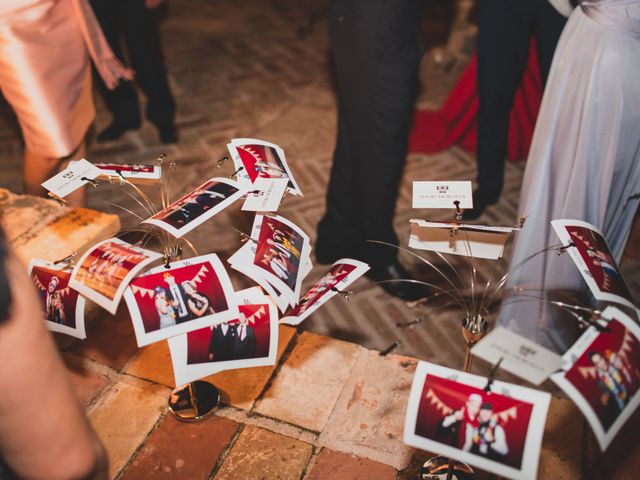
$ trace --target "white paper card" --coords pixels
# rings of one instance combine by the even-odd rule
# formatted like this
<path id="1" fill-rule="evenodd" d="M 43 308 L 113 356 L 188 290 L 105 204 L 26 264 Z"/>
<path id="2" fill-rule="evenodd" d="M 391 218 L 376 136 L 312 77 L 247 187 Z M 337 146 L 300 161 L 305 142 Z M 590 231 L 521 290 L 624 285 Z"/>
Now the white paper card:
<path id="1" fill-rule="evenodd" d="M 87 184 L 89 180 L 92 180 L 102 174 L 101 170 L 91 163 L 84 159 L 71 163 L 66 169 L 65 169 L 43 183 L 42 186 L 47 190 L 58 197 L 63 198 L 69 194 Z"/>
<path id="2" fill-rule="evenodd" d="M 268 178 L 258 177 L 253 184 L 253 193 L 249 193 L 242 207 L 242 211 L 272 212 L 276 212 L 278 209 L 285 191 L 289 182 L 289 178 Z"/>
<path id="3" fill-rule="evenodd" d="M 547 349 L 529 340 L 502 327 L 497 327 L 471 349 L 474 355 L 492 364 L 496 363 L 502 358 L 501 368 L 535 385 L 539 385 L 547 379 L 551 374 L 560 369 L 562 362 L 562 357 Z"/>
<path id="4" fill-rule="evenodd" d="M 469 209 L 473 208 L 472 192 L 472 185 L 471 181 L 413 181 L 413 208 L 444 208 L 451 209 L 456 207 L 454 201 L 459 201 L 459 208 L 465 209 Z"/>

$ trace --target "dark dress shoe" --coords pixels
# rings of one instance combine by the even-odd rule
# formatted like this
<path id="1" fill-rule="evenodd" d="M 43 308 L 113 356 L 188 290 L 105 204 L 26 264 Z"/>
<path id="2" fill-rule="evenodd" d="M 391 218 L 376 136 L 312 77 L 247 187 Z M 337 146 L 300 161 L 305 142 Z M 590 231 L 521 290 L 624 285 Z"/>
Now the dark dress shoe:
<path id="1" fill-rule="evenodd" d="M 368 278 L 376 282 L 382 282 L 378 284 L 390 295 L 406 301 L 415 301 L 425 297 L 429 294 L 428 290 L 424 285 L 411 282 L 415 279 L 411 275 L 400 263 L 397 262 L 390 265 L 382 267 L 373 267 L 365 274 Z"/>
<path id="2" fill-rule="evenodd" d="M 463 212 L 462 217 L 463 221 L 477 220 L 482 214 L 487 206 L 497 203 L 499 196 L 491 195 L 491 196 L 483 194 L 476 190 L 473 194 L 473 209 L 468 209 Z"/>
<path id="3" fill-rule="evenodd" d="M 178 139 L 176 128 L 173 124 L 169 125 L 156 125 L 156 129 L 157 128 L 160 140 L 164 144 L 173 144 L 177 143 Z"/>
<path id="4" fill-rule="evenodd" d="M 131 123 L 127 124 L 116 121 L 114 121 L 97 135 L 97 141 L 101 143 L 115 140 L 119 138 L 126 132 L 130 130 L 135 130 L 140 127 L 140 123 Z"/>

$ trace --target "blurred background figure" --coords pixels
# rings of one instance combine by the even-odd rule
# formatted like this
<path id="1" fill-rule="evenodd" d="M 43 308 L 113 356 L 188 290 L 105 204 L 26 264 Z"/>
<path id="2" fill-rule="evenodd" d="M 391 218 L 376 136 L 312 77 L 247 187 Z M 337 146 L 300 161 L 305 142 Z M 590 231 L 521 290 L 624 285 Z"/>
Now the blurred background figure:
<path id="1" fill-rule="evenodd" d="M 90 54 L 106 88 L 114 88 L 120 78 L 132 78 L 132 74 L 117 61 L 104 39 L 91 9 L 85 0 L 3 0 L 0 4 L 0 89 L 17 116 L 25 143 L 23 170 L 24 193 L 45 196 L 46 192 L 40 184 L 67 166 L 67 161 L 83 158 L 85 135 L 95 116 L 91 87 Z M 84 204 L 84 190 L 80 189 L 66 198 L 70 205 L 77 206 Z"/>
<path id="2" fill-rule="evenodd" d="M 146 117 L 157 128 L 161 142 L 166 144 L 177 143 L 175 123 L 175 102 L 169 87 L 157 23 L 153 10 L 161 4 L 164 0 L 90 0 L 92 6 L 109 44 L 119 59 L 125 61 L 125 56 L 122 47 L 123 40 L 127 57 L 135 73 L 135 81 L 144 93 L 147 99 Z M 138 129 L 141 124 L 140 107 L 134 81 L 123 82 L 114 90 L 108 90 L 99 78 L 97 82 L 106 104 L 113 116 L 112 122 L 98 134 L 97 141 L 102 142 L 118 139 L 127 131 Z"/>
<path id="3" fill-rule="evenodd" d="M 24 267 L 7 248 L 4 232 L 0 226 L 0 384 L 4 387 L 0 398 L 0 479 L 20 478 L 58 480 L 77 478 L 100 480 L 107 478 L 107 462 L 105 452 L 73 394 L 66 370 L 51 336 L 46 329 L 38 298 Z"/>

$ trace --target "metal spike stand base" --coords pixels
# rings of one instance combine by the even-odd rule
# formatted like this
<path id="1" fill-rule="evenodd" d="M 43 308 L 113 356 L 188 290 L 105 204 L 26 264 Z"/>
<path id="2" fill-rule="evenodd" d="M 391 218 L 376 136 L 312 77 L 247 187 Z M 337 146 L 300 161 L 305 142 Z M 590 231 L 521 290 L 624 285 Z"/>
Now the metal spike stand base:
<path id="1" fill-rule="evenodd" d="M 199 380 L 177 387 L 172 392 L 169 399 L 169 407 L 171 411 L 179 420 L 187 422 L 196 422 L 204 419 L 216 410 L 220 402 L 220 394 L 217 388 L 209 382 Z"/>
<path id="2" fill-rule="evenodd" d="M 464 463 L 451 460 L 443 456 L 438 456 L 428 459 L 421 468 L 419 476 L 419 480 L 445 480 L 452 466 L 452 472 L 450 476 L 451 480 L 472 480 L 474 477 L 474 473 L 471 467 Z"/>

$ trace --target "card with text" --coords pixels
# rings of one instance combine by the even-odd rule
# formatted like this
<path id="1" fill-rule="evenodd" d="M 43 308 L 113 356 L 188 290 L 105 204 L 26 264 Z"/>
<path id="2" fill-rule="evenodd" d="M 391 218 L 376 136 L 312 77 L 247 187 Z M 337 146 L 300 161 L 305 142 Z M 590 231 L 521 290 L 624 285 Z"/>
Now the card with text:
<path id="1" fill-rule="evenodd" d="M 86 185 L 89 181 L 93 180 L 102 174 L 100 169 L 83 158 L 82 160 L 71 162 L 68 167 L 46 181 L 42 185 L 43 187 L 57 197 L 63 198 L 74 191 Z"/>
<path id="2" fill-rule="evenodd" d="M 449 209 L 456 208 L 455 201 L 459 202 L 458 207 L 462 209 L 469 209 L 473 208 L 472 190 L 472 185 L 471 181 L 413 181 L 413 200 L 412 204 L 413 208 Z"/>

